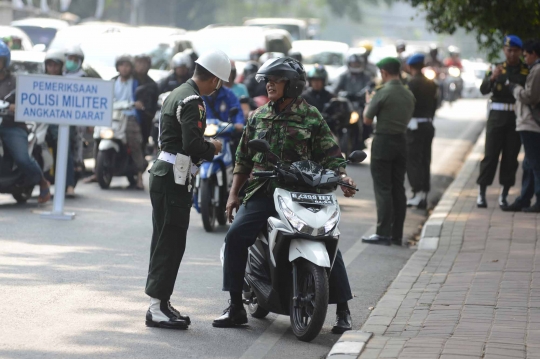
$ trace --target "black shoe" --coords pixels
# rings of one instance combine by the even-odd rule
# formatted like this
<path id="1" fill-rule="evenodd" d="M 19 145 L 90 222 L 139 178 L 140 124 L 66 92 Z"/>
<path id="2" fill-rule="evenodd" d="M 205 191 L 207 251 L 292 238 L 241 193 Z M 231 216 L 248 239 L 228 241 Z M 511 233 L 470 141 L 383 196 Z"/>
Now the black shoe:
<path id="1" fill-rule="evenodd" d="M 239 305 L 231 304 L 223 313 L 223 315 L 216 319 L 212 323 L 213 327 L 226 328 L 239 326 L 248 323 L 247 314 L 243 306 L 244 305 Z"/>
<path id="2" fill-rule="evenodd" d="M 540 213 L 540 203 L 536 203 L 535 205 L 525 208 L 522 209 L 522 212 L 531 213 Z"/>
<path id="3" fill-rule="evenodd" d="M 479 189 L 479 191 L 477 199 L 477 207 L 480 208 L 487 208 L 486 191 L 486 186 L 480 186 Z"/>
<path id="4" fill-rule="evenodd" d="M 344 333 L 344 332 L 352 329 L 352 319 L 350 313 L 347 311 L 340 311 L 336 313 L 336 321 L 332 329 L 332 333 L 336 334 L 340 334 Z"/>
<path id="5" fill-rule="evenodd" d="M 372 235 L 368 237 L 362 237 L 362 242 L 366 243 L 384 245 L 390 246 L 391 244 L 391 239 L 390 237 L 382 236 L 375 234 Z"/>
<path id="6" fill-rule="evenodd" d="M 190 317 L 188 316 L 181 315 L 181 313 L 171 305 L 170 301 L 167 302 L 170 311 L 176 315 L 176 317 L 182 320 L 183 320 L 189 325 L 191 324 Z"/>
<path id="7" fill-rule="evenodd" d="M 152 297 L 150 307 L 146 314 L 146 326 L 151 327 L 163 328 L 170 329 L 188 329 L 188 324 L 185 320 L 180 319 L 170 310 L 169 306 L 168 301 L 161 301 Z"/>
<path id="8" fill-rule="evenodd" d="M 498 202 L 501 209 L 509 206 L 507 199 L 510 187 L 506 186 L 504 186 L 501 191 Z"/>
<path id="9" fill-rule="evenodd" d="M 501 207 L 501 210 L 507 212 L 519 212 L 523 210 L 525 206 L 516 201 L 510 205 L 503 207 Z"/>

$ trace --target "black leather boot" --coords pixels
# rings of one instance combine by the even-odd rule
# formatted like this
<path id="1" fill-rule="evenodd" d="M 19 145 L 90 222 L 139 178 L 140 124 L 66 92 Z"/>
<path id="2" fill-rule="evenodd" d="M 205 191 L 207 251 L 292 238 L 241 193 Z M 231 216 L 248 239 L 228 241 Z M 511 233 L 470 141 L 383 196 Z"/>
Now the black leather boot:
<path id="1" fill-rule="evenodd" d="M 338 311 L 336 314 L 336 321 L 332 329 L 332 333 L 336 334 L 340 334 L 344 333 L 344 332 L 352 329 L 352 319 L 349 311 Z"/>
<path id="2" fill-rule="evenodd" d="M 501 209 L 507 207 L 508 207 L 508 203 L 507 199 L 510 187 L 508 186 L 503 186 L 499 198 L 499 205 Z"/>
<path id="3" fill-rule="evenodd" d="M 218 318 L 214 320 L 212 325 L 215 327 L 225 328 L 234 327 L 248 323 L 247 314 L 242 304 L 238 305 L 239 304 L 231 304 L 223 313 L 223 315 Z"/>
<path id="4" fill-rule="evenodd" d="M 170 301 L 167 302 L 169 303 L 167 303 L 170 310 L 172 312 L 176 315 L 176 317 L 182 320 L 184 320 L 189 326 L 191 323 L 190 318 L 189 316 L 181 315 L 181 313 L 171 305 Z"/>
<path id="5" fill-rule="evenodd" d="M 479 191 L 477 199 L 477 207 L 480 208 L 487 208 L 486 191 L 486 186 L 479 185 Z"/>

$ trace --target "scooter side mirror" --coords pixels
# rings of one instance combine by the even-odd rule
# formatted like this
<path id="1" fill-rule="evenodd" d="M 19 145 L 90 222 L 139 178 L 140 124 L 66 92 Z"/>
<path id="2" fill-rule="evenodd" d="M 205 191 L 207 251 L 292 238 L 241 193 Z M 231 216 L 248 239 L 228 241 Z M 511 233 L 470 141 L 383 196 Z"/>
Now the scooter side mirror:
<path id="1" fill-rule="evenodd" d="M 356 150 L 357 151 L 353 151 L 349 156 L 349 161 L 353 163 L 360 163 L 364 161 L 367 157 L 367 155 L 364 151 Z"/>
<path id="2" fill-rule="evenodd" d="M 229 118 L 231 119 L 236 116 L 237 116 L 237 115 L 239 111 L 240 110 L 236 107 L 234 107 L 229 110 Z"/>
<path id="3" fill-rule="evenodd" d="M 248 148 L 249 148 L 255 151 L 263 153 L 266 153 L 270 151 L 270 147 L 269 143 L 265 140 L 259 139 L 255 139 L 248 142 Z"/>

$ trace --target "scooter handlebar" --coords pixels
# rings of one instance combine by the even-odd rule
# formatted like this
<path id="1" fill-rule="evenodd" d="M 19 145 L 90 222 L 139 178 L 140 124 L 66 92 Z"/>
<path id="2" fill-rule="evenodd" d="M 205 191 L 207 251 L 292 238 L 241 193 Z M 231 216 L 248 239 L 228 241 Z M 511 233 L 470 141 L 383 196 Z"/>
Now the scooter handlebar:
<path id="1" fill-rule="evenodd" d="M 259 177 L 266 178 L 275 176 L 275 172 L 273 171 L 259 171 L 257 172 L 253 172 L 253 176 L 255 177 Z"/>

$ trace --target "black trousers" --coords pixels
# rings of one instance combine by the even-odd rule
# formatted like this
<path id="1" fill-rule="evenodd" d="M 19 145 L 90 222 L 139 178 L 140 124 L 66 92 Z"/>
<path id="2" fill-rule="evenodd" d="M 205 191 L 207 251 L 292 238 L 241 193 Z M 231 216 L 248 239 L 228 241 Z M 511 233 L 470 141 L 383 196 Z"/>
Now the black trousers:
<path id="1" fill-rule="evenodd" d="M 491 185 L 494 179 L 499 161 L 501 155 L 501 162 L 499 174 L 499 183 L 504 186 L 513 186 L 515 183 L 515 177 L 519 164 L 517 159 L 521 146 L 521 140 L 519 135 L 516 131 L 516 117 L 514 111 L 501 111 L 491 110 L 488 119 L 486 127 L 485 156 L 480 165 L 480 173 L 477 182 L 478 185 L 487 186 Z"/>
<path id="2" fill-rule="evenodd" d="M 421 191 L 426 192 L 430 192 L 430 169 L 432 149 L 432 142 L 435 134 L 435 130 L 431 122 L 424 123 L 419 123 L 417 130 L 407 130 L 407 176 L 411 185 L 413 192 L 417 193 Z"/>
<path id="3" fill-rule="evenodd" d="M 376 234 L 383 236 L 392 237 L 400 240 L 403 236 L 403 230 L 406 213 L 406 197 L 404 184 L 406 169 L 407 148 L 405 135 L 393 135 L 375 134 L 372 144 L 371 153 L 371 162 L 370 167 L 373 181 L 377 211 L 377 227 Z"/>
<path id="4" fill-rule="evenodd" d="M 248 248 L 255 243 L 257 235 L 266 224 L 269 217 L 275 214 L 275 209 L 273 199 L 261 194 L 257 193 L 244 205 L 241 206 L 225 238 L 225 246 L 223 274 L 223 291 L 240 292 L 243 290 L 243 281 L 247 262 Z M 353 298 L 352 295 L 344 262 L 339 249 L 329 278 L 329 303 L 343 303 Z"/>
<path id="5" fill-rule="evenodd" d="M 168 301 L 173 292 L 180 264 L 183 257 L 186 245 L 186 239 L 192 202 L 192 194 L 188 191 L 187 186 L 178 185 L 174 181 L 172 165 L 166 162 L 157 160 L 150 170 L 150 196 L 153 210 L 152 215 L 153 228 L 148 276 L 145 291 L 150 297 Z"/>

